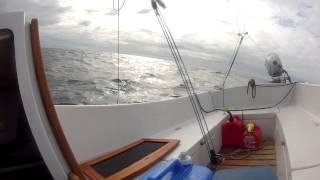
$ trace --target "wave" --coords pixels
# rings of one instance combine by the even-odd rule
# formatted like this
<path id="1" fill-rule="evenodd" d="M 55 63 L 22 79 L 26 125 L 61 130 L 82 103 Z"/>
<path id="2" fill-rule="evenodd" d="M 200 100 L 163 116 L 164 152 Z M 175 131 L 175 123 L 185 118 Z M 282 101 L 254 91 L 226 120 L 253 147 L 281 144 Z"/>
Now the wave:
<path id="1" fill-rule="evenodd" d="M 120 78 L 118 78 L 118 60 L 111 53 L 107 52 L 81 50 L 63 49 L 43 49 L 43 56 L 47 75 L 51 92 L 53 96 L 55 104 L 113 104 L 117 102 L 118 94 L 120 103 L 138 103 L 158 101 L 186 96 L 185 87 L 173 61 L 159 59 L 146 57 L 120 54 Z M 220 90 L 219 87 L 224 76 L 220 69 L 214 70 L 207 67 L 199 67 L 188 65 L 189 74 L 197 92 L 202 92 L 210 90 Z M 237 75 L 231 75 L 229 85 L 235 86 L 241 84 L 246 85 L 247 79 Z M 214 68 L 214 65 L 209 66 Z"/>

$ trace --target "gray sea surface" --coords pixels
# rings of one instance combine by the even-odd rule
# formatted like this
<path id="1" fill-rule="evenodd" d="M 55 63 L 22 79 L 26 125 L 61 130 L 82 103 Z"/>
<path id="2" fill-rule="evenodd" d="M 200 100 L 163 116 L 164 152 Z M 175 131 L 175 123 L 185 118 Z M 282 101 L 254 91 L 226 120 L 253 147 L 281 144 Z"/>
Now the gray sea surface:
<path id="1" fill-rule="evenodd" d="M 83 50 L 63 49 L 43 48 L 42 53 L 50 89 L 54 99 L 55 104 L 70 104 L 95 105 L 116 104 L 119 92 L 119 103 L 124 104 L 133 103 L 154 102 L 186 96 L 187 94 L 175 64 L 173 60 L 168 60 L 125 54 L 120 54 L 119 79 L 118 76 L 118 64 L 117 55 L 110 52 Z M 197 92 L 216 91 L 220 89 L 228 64 L 214 61 L 210 61 L 196 64 L 190 63 L 185 63 L 194 86 Z M 232 71 L 225 87 L 233 87 L 246 85 L 248 81 L 253 75 L 235 70 Z M 120 88 L 118 92 L 118 84 Z"/>

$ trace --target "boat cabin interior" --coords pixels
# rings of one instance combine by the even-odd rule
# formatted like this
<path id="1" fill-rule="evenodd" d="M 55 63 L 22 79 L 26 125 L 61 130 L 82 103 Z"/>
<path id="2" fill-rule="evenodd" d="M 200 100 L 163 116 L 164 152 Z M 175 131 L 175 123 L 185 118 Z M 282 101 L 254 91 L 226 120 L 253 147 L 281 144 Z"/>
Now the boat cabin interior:
<path id="1" fill-rule="evenodd" d="M 306 83 L 274 84 L 255 86 L 255 98 L 247 94 L 247 87 L 240 87 L 197 94 L 198 104 L 204 116 L 204 122 L 198 121 L 187 96 L 159 102 L 121 105 L 54 105 L 49 89 L 41 54 L 38 20 L 27 21 L 23 12 L 0 14 L 0 81 L 0 179 L 84 179 L 160 179 L 171 178 L 227 180 L 304 180 L 318 180 L 320 176 L 320 143 L 317 139 L 320 135 L 320 120 L 319 116 L 320 86 Z M 239 126 L 242 133 L 228 139 L 235 132 Z M 254 144 L 250 144 L 250 139 L 255 138 Z M 230 122 L 231 130 L 226 133 Z M 223 111 L 224 106 L 230 107 Z M 205 124 L 199 127 L 199 123 Z"/>
<path id="2" fill-rule="evenodd" d="M 19 89 L 16 67 L 15 58 L 14 33 L 8 29 L 0 29 L 0 79 L 1 83 L 0 88 L 0 163 L 0 179 L 31 179 L 35 177 L 38 177 L 42 179 L 53 179 L 44 161 L 43 160 L 33 136 L 25 113 Z"/>

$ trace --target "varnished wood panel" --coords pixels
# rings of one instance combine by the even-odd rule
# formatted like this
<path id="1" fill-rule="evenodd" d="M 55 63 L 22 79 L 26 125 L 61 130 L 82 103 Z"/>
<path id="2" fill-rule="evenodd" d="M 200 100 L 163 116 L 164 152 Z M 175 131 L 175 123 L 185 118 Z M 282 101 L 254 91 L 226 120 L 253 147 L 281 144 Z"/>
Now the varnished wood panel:
<path id="1" fill-rule="evenodd" d="M 140 174 L 146 170 L 153 165 L 170 152 L 178 145 L 179 141 L 180 140 L 168 139 L 142 139 L 121 148 L 112 152 L 106 154 L 102 156 L 87 162 L 81 165 L 81 168 L 84 173 L 93 180 L 95 179 L 118 180 L 126 179 L 130 179 Z M 146 141 L 151 142 L 165 142 L 166 144 L 157 150 L 151 153 L 142 159 L 134 163 L 123 169 L 108 177 L 104 177 L 102 176 L 96 171 L 92 168 L 92 166 L 102 161 L 106 160 L 126 151 Z"/>
<path id="2" fill-rule="evenodd" d="M 42 101 L 51 129 L 55 137 L 57 143 L 63 156 L 69 167 L 71 171 L 81 179 L 83 180 L 85 179 L 81 172 L 80 168 L 68 143 L 61 126 L 51 97 L 49 88 L 45 73 L 44 66 L 41 53 L 41 49 L 39 35 L 38 23 L 37 19 L 32 19 L 30 28 L 31 36 L 32 51 L 34 62 L 35 71 L 38 85 Z"/>

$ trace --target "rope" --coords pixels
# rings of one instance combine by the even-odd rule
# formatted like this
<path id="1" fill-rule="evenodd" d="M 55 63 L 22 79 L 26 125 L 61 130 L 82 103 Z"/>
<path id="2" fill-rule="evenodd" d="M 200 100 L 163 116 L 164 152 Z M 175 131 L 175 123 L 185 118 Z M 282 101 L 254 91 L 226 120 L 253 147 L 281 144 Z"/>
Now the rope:
<path id="1" fill-rule="evenodd" d="M 118 0 L 117 2 L 119 7 L 115 8 L 115 0 L 113 0 L 113 9 L 117 14 L 117 81 L 117 104 L 119 104 L 120 94 L 120 82 L 121 84 L 120 75 L 120 42 L 120 11 L 124 6 L 126 2 L 126 0 L 123 0 L 121 7 L 120 5 L 120 1 Z"/>
<path id="2" fill-rule="evenodd" d="M 117 19 L 118 17 L 117 26 L 117 64 L 118 62 L 117 71 L 118 81 L 118 85 L 117 89 L 118 87 L 117 100 L 117 104 L 119 104 L 120 92 L 120 54 L 119 56 L 120 52 L 120 43 L 119 45 L 120 37 L 120 15 L 119 0 L 118 1 L 118 9 L 116 10 L 117 12 Z"/>
<path id="3" fill-rule="evenodd" d="M 183 66 L 182 70 L 183 68 L 185 71 L 185 73 L 187 77 L 187 82 L 189 82 L 191 87 L 190 88 L 192 91 L 193 95 L 196 95 L 195 88 L 194 90 L 193 84 L 190 77 L 184 62 L 178 49 L 176 45 L 172 35 L 166 24 L 165 24 L 169 33 L 170 36 L 173 41 L 172 41 L 174 45 L 174 46 L 177 51 L 180 61 Z M 209 129 L 203 113 L 200 110 L 200 115 L 201 115 L 205 125 L 207 131 L 209 134 Z M 212 146 L 213 148 L 213 143 L 211 139 L 212 138 L 210 138 Z M 162 13 L 161 15 L 161 11 L 160 13 L 160 14 L 163 19 Z M 163 21 L 165 23 L 164 18 Z"/>
<path id="4" fill-rule="evenodd" d="M 234 1 L 235 6 L 237 14 L 238 14 L 239 20 L 242 26 L 243 30 L 243 32 L 246 32 L 246 28 L 245 23 L 243 20 L 240 10 L 239 6 L 238 5 L 237 1 Z"/>
<path id="5" fill-rule="evenodd" d="M 184 83 L 189 97 L 192 96 L 189 85 L 187 82 L 187 79 L 183 71 L 178 59 L 178 56 L 175 51 L 172 40 L 169 37 L 168 32 L 167 32 L 164 24 L 162 21 L 161 17 L 157 16 L 159 22 L 163 31 L 168 44 L 173 56 L 175 61 L 178 68 L 178 70 L 181 76 Z M 208 138 L 203 138 L 207 147 L 208 153 L 210 148 L 209 146 L 209 143 L 207 139 Z M 191 98 L 189 98 L 192 106 L 194 110 L 196 107 L 196 106 L 193 99 Z M 205 136 L 205 132 L 203 126 L 200 126 L 201 134 L 202 132 L 203 137 Z M 199 124 L 199 119 L 200 117 L 198 111 L 195 111 L 196 118 L 197 118 Z M 159 10 L 157 14 L 159 15 Z"/>
<path id="6" fill-rule="evenodd" d="M 247 86 L 247 96 L 249 93 L 249 88 L 251 88 L 251 97 L 253 100 L 256 96 L 256 84 L 254 79 L 250 79 Z"/>
<path id="7" fill-rule="evenodd" d="M 248 32 L 244 32 L 246 33 L 240 33 L 238 34 L 240 37 L 238 44 L 236 47 L 236 49 L 232 58 L 232 60 L 228 70 L 227 71 L 226 75 L 223 81 L 222 88 L 222 103 L 224 108 L 224 96 L 225 84 L 227 79 L 230 74 L 230 73 L 235 61 L 240 49 L 240 48 L 245 36 L 248 35 Z"/>
<path id="8" fill-rule="evenodd" d="M 265 150 L 265 144 L 264 146 L 265 140 L 264 143 L 263 141 L 258 149 L 236 149 L 232 152 L 228 154 L 222 154 L 223 156 L 228 157 L 229 157 L 234 160 L 239 160 L 244 159 L 251 155 L 255 154 L 257 151 L 261 150 Z"/>
<path id="9" fill-rule="evenodd" d="M 246 27 L 241 15 L 240 10 L 236 1 L 233 2 L 233 0 L 227 0 L 227 4 L 228 2 L 230 6 L 230 8 L 232 11 L 233 16 L 235 21 L 238 32 L 238 33 L 245 32 L 246 32 Z"/>
<path id="10" fill-rule="evenodd" d="M 119 5 L 119 0 L 118 1 L 118 8 L 115 8 L 115 4 L 114 1 L 116 0 L 113 0 L 113 10 L 116 11 L 116 12 L 121 10 L 124 6 L 126 2 L 126 0 L 124 0 L 120 8 Z"/>
<path id="11" fill-rule="evenodd" d="M 165 6 L 163 2 L 159 0 L 151 0 L 151 4 L 162 30 L 175 62 L 179 73 L 185 86 L 188 96 L 196 117 L 198 123 L 200 128 L 201 133 L 207 149 L 208 154 L 211 160 L 211 162 L 216 163 L 220 162 L 221 156 L 216 154 L 212 148 L 211 150 L 210 143 L 212 147 L 214 146 L 213 142 L 211 138 L 210 132 L 203 113 L 200 108 L 200 104 L 197 103 L 196 97 L 196 93 L 186 67 L 183 60 L 178 48 L 172 35 L 170 30 L 167 25 L 165 20 L 162 14 L 158 8 L 158 4 L 159 5 L 164 8 L 165 8 Z"/>
<path id="12" fill-rule="evenodd" d="M 241 30 L 241 29 L 237 18 L 234 10 L 232 9 L 234 9 L 233 4 L 231 1 L 232 0 L 227 0 L 227 4 L 228 2 L 231 7 L 232 11 L 232 12 L 236 25 L 237 29 L 240 34 Z"/>
<path id="13" fill-rule="evenodd" d="M 285 96 L 281 98 L 278 102 L 273 105 L 264 107 L 256 108 L 252 108 L 234 109 L 228 109 L 231 111 L 242 111 L 257 110 L 270 109 L 276 107 L 282 103 L 289 95 L 292 91 L 298 82 L 296 82 L 292 83 L 283 85 L 255 85 L 258 87 L 274 87 L 287 86 L 292 85 L 291 87 L 285 95 Z M 210 113 L 216 111 L 224 111 L 224 109 L 222 108 L 214 108 L 211 110 L 205 110 L 201 104 L 199 99 L 198 96 L 196 96 L 200 105 L 202 111 L 206 113 Z"/>

